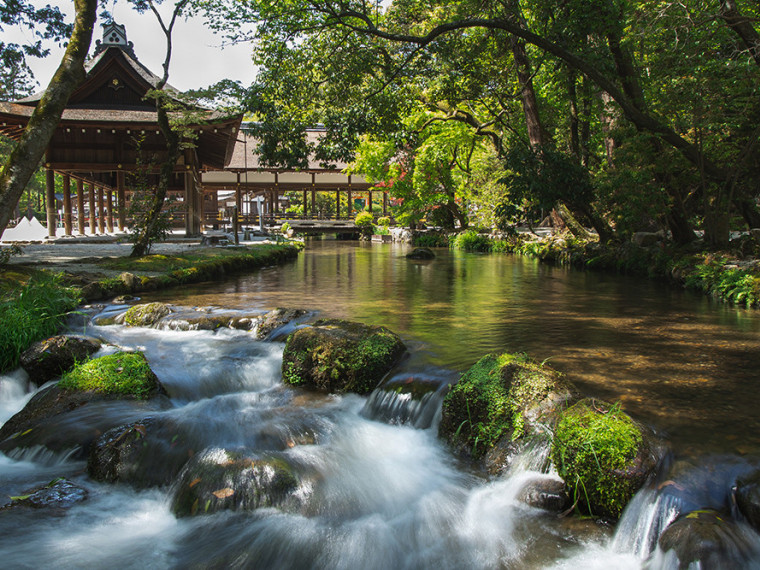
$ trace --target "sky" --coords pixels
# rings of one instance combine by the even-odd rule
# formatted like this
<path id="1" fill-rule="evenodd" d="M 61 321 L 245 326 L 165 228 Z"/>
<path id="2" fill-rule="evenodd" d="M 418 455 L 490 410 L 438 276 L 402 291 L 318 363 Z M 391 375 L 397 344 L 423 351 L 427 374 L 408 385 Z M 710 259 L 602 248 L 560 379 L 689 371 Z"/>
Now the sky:
<path id="1" fill-rule="evenodd" d="M 255 68 L 251 60 L 252 48 L 250 44 L 242 44 L 223 46 L 223 40 L 204 26 L 202 19 L 178 20 L 174 27 L 172 59 L 170 66 L 169 84 L 182 91 L 204 87 L 223 79 L 239 80 L 247 87 L 255 79 Z M 133 43 L 138 60 L 155 74 L 161 76 L 166 47 L 164 35 L 153 13 L 138 14 L 126 2 L 122 1 L 109 6 L 116 22 L 126 26 L 127 39 Z M 28 62 L 41 88 L 45 88 L 60 62 L 64 49 L 51 43 L 51 54 L 45 59 L 28 58 Z M 36 6 L 58 5 L 69 21 L 73 21 L 73 2 L 58 0 L 32 0 Z M 25 38 L 32 40 L 31 32 L 6 28 L 3 32 L 3 40 L 22 43 Z M 102 39 L 102 22 L 99 17 L 93 37 L 90 53 L 95 49 L 95 40 Z M 161 8 L 163 13 L 170 14 L 174 2 L 165 2 Z"/>

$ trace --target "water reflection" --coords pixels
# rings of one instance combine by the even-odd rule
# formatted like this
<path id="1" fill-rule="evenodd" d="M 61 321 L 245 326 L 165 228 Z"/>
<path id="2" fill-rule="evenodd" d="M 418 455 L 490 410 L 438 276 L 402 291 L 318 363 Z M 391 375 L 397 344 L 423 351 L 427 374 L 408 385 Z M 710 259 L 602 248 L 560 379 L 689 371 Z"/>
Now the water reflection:
<path id="1" fill-rule="evenodd" d="M 628 412 L 664 431 L 681 452 L 725 451 L 743 453 L 760 452 L 760 425 L 753 396 L 760 380 L 760 314 L 720 304 L 647 280 L 551 267 L 523 258 L 504 255 L 481 255 L 439 250 L 434 261 L 407 261 L 404 246 L 315 241 L 293 262 L 225 282 L 153 295 L 180 304 L 269 309 L 276 306 L 315 308 L 324 316 L 348 318 L 387 326 L 403 336 L 415 354 L 407 366 L 420 369 L 432 364 L 462 371 L 486 353 L 504 351 L 526 352 L 566 373 L 585 392 L 611 400 L 622 400 Z"/>

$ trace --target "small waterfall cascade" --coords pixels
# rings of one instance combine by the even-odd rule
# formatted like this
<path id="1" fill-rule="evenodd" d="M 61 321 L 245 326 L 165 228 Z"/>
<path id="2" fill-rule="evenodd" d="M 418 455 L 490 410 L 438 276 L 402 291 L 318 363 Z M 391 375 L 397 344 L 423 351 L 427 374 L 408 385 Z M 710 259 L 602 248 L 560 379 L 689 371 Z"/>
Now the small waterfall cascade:
<path id="1" fill-rule="evenodd" d="M 361 412 L 364 417 L 375 420 L 395 425 L 407 425 L 420 429 L 427 429 L 437 424 L 442 402 L 448 386 L 453 379 L 449 375 L 426 372 L 422 374 L 410 375 L 405 374 L 395 376 L 373 391 Z"/>

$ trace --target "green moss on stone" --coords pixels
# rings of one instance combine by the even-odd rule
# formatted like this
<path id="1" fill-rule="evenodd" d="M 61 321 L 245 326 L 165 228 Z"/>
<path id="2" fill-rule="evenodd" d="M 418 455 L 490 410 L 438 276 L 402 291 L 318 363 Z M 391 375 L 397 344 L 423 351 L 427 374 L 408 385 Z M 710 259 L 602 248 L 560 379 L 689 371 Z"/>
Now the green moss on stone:
<path id="1" fill-rule="evenodd" d="M 487 355 L 473 365 L 451 389 L 444 398 L 439 434 L 455 446 L 463 448 L 475 458 L 482 456 L 503 437 L 507 436 L 516 439 L 525 435 L 528 421 L 540 420 L 542 413 L 537 412 L 545 402 L 551 404 L 559 395 L 563 400 L 570 396 L 570 389 L 553 369 L 535 362 L 524 355 L 506 353 L 499 355 Z"/>
<path id="2" fill-rule="evenodd" d="M 154 324 L 162 318 L 168 315 L 171 311 L 167 304 L 155 302 L 152 303 L 136 305 L 127 310 L 124 316 L 124 322 L 129 326 L 150 326 Z"/>
<path id="3" fill-rule="evenodd" d="M 90 391 L 108 394 L 133 396 L 139 399 L 146 399 L 161 390 L 159 382 L 142 353 L 131 353 L 120 352 L 90 360 L 78 365 L 63 376 L 58 385 L 61 389 L 80 391 Z"/>
<path id="4" fill-rule="evenodd" d="M 635 475 L 637 457 L 644 442 L 640 428 L 617 405 L 613 406 L 597 400 L 587 399 L 579 402 L 564 412 L 557 426 L 552 446 L 552 460 L 560 475 L 575 495 L 575 499 L 590 514 L 617 518 L 643 482 L 643 478 Z"/>
<path id="5" fill-rule="evenodd" d="M 293 385 L 303 385 L 330 392 L 352 392 L 362 394 L 370 392 L 397 361 L 405 351 L 405 347 L 397 335 L 383 327 L 376 327 L 340 320 L 319 320 L 311 327 L 300 329 L 288 337 L 283 356 L 282 374 L 284 382 Z"/>

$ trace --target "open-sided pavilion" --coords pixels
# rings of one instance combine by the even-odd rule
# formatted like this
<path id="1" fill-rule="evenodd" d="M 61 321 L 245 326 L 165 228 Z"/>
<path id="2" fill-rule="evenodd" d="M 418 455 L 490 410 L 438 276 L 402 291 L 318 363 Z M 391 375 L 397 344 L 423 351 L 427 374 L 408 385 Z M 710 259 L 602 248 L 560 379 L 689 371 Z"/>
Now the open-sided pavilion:
<path id="1" fill-rule="evenodd" d="M 139 62 L 123 26 L 110 22 L 104 26 L 104 33 L 86 67 L 87 77 L 72 95 L 46 152 L 46 209 L 49 236 L 55 236 L 59 220 L 55 190 L 62 196 L 62 222 L 65 235 L 78 234 L 113 232 L 116 226 L 122 231 L 127 228 L 129 207 L 135 190 L 155 183 L 159 166 L 166 155 L 165 143 L 158 126 L 155 99 L 147 96 L 160 79 Z M 257 141 L 241 128 L 242 115 L 228 116 L 214 111 L 194 108 L 192 116 L 198 118 L 189 125 L 194 141 L 177 162 L 169 192 L 176 205 L 173 215 L 176 226 L 183 224 L 187 236 L 199 235 L 206 227 L 230 224 L 234 215 L 243 224 L 269 223 L 285 215 L 282 198 L 286 192 L 298 191 L 304 218 L 319 217 L 316 193 L 327 192 L 336 199 L 333 217 L 350 217 L 359 192 L 369 193 L 367 204 L 373 204 L 372 187 L 363 178 L 342 173 L 343 164 L 327 169 L 313 163 L 299 171 L 262 167 L 256 154 Z M 19 138 L 40 98 L 40 94 L 13 102 L 0 102 L 0 133 L 14 139 Z M 346 205 L 341 212 L 341 194 L 347 195 Z M 61 187 L 57 189 L 55 173 L 60 173 Z M 383 212 L 387 207 L 387 195 L 382 194 Z M 307 136 L 318 137 L 320 132 L 314 129 Z M 177 91 L 167 87 L 170 96 Z"/>

